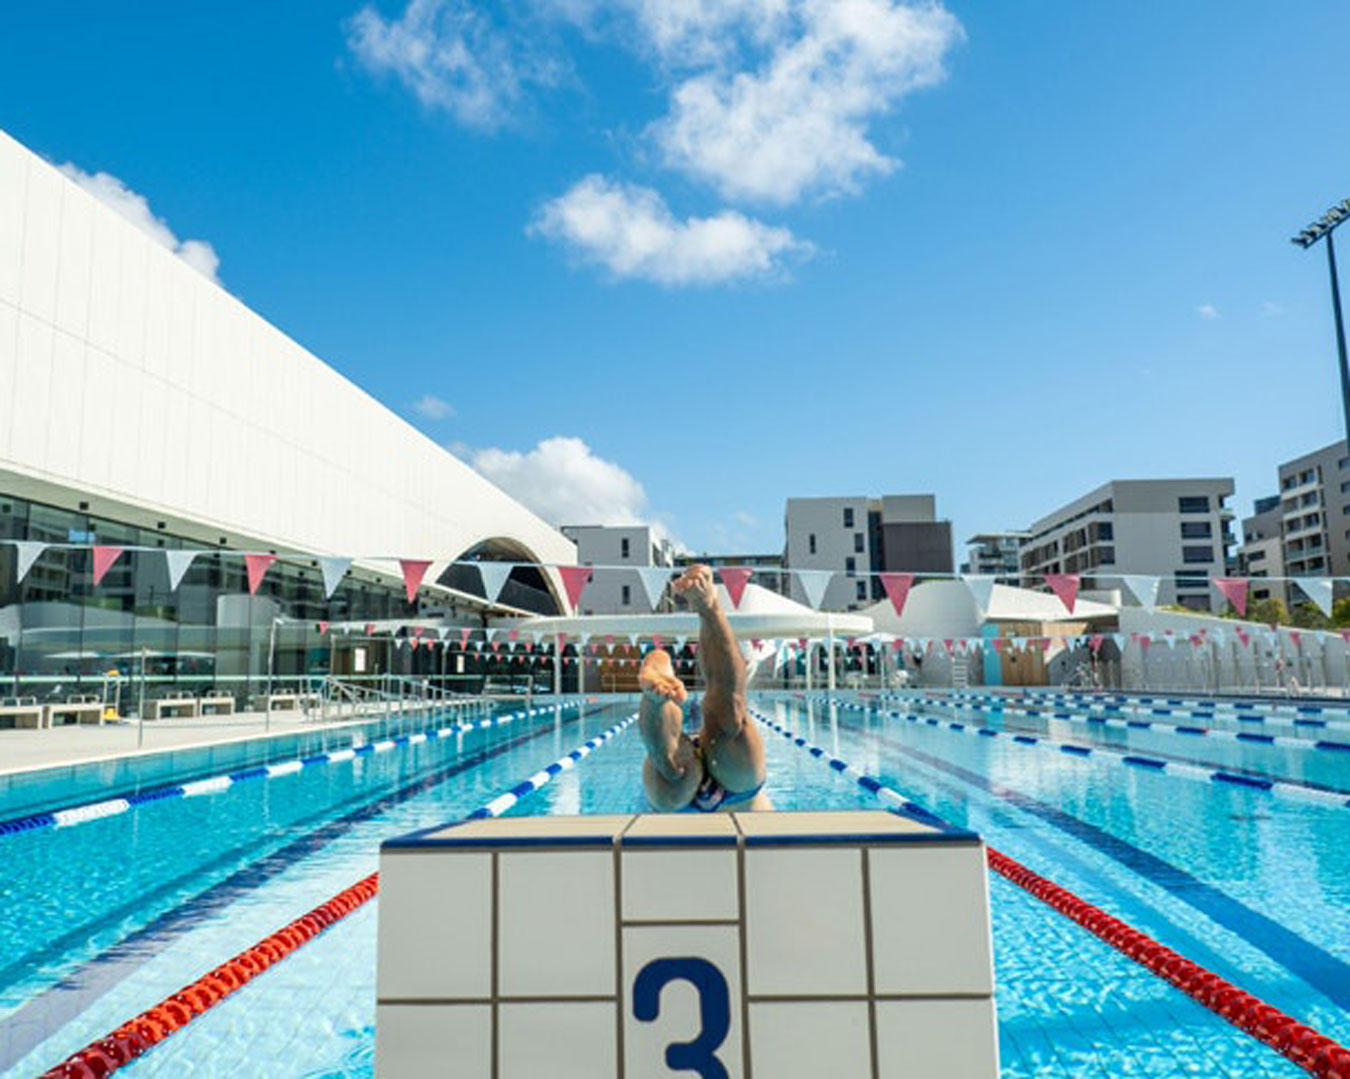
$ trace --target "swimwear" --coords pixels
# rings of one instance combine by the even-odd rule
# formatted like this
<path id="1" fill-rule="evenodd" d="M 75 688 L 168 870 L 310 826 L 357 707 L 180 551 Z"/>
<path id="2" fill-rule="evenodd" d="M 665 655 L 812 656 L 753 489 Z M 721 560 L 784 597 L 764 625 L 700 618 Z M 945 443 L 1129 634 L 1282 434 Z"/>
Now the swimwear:
<path id="1" fill-rule="evenodd" d="M 714 812 L 723 807 L 751 801 L 762 790 L 763 782 L 748 791 L 740 792 L 731 792 L 712 775 L 696 735 L 691 740 L 696 754 L 703 769 L 703 778 L 693 796 L 691 802 L 680 812 Z"/>

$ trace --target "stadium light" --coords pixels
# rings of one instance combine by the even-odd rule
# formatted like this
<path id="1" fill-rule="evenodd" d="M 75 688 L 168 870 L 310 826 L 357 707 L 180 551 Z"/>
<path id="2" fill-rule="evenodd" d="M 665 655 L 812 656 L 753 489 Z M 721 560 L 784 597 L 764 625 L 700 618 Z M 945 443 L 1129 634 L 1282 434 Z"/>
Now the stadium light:
<path id="1" fill-rule="evenodd" d="M 1336 227 L 1350 217 L 1350 199 L 1346 199 L 1333 206 L 1317 220 L 1312 223 L 1290 240 L 1295 244 L 1306 249 L 1325 237 L 1328 258 L 1333 310 L 1338 352 L 1342 397 L 1348 452 L 1350 452 L 1350 366 L 1347 362 L 1346 343 L 1332 233 Z"/>

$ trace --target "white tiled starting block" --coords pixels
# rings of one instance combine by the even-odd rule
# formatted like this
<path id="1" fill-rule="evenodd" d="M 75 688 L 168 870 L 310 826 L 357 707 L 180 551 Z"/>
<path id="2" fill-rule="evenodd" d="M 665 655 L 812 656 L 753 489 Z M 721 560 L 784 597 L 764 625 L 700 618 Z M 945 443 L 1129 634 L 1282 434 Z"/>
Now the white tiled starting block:
<path id="1" fill-rule="evenodd" d="M 998 1079 L 985 849 L 974 833 L 937 827 L 894 812 L 849 812 L 527 817 L 477 820 L 386 842 L 381 851 L 376 1079 L 667 1079 Z"/>

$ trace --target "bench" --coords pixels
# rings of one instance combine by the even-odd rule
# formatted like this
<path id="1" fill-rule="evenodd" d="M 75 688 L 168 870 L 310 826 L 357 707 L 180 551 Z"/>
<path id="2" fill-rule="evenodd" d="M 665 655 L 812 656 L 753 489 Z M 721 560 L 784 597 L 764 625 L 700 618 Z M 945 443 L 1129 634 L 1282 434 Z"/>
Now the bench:
<path id="1" fill-rule="evenodd" d="M 102 724 L 106 705 L 101 701 L 80 700 L 46 705 L 46 726 L 53 727 L 68 722 L 78 724 Z"/>
<path id="2" fill-rule="evenodd" d="M 0 705 L 0 727 L 12 727 L 16 729 L 39 729 L 46 726 L 46 716 L 44 707 L 35 701 L 24 700 L 17 703 Z"/>
<path id="3" fill-rule="evenodd" d="M 235 700 L 232 695 L 224 694 L 202 696 L 199 701 L 199 714 L 203 716 L 210 715 L 233 715 L 235 711 Z"/>
<path id="4" fill-rule="evenodd" d="M 191 697 L 167 697 L 154 699 L 147 702 L 147 714 L 146 718 L 155 720 L 172 716 L 195 717 L 199 715 L 199 703 L 197 698 Z"/>
<path id="5" fill-rule="evenodd" d="M 292 693 L 267 694 L 266 703 L 267 711 L 294 711 L 300 707 L 301 695 Z"/>

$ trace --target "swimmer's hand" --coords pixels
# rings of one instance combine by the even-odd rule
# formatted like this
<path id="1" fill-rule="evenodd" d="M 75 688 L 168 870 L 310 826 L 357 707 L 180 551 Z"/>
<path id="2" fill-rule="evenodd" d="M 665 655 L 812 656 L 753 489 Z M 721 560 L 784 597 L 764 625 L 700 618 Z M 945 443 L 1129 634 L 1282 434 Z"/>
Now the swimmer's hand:
<path id="1" fill-rule="evenodd" d="M 690 566 L 680 578 L 676 580 L 673 586 L 675 593 L 684 597 L 693 609 L 699 612 L 712 612 L 718 609 L 719 603 L 711 569 L 705 564 L 695 564 Z"/>

